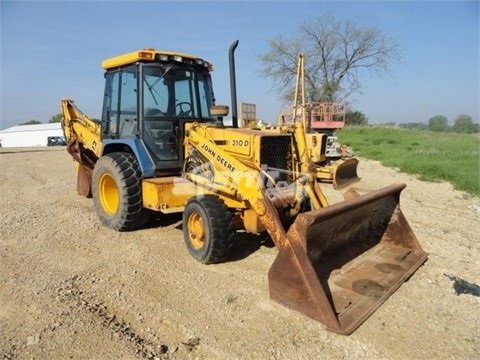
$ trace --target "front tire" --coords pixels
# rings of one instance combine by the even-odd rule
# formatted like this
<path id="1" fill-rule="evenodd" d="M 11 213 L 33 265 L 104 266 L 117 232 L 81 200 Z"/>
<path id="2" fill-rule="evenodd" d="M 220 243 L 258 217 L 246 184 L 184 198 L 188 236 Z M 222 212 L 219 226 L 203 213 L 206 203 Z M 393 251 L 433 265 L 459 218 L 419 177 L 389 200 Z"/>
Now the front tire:
<path id="1" fill-rule="evenodd" d="M 183 215 L 183 233 L 186 246 L 190 254 L 197 260 L 202 263 L 207 264 L 222 262 L 228 257 L 233 241 L 234 234 L 232 220 L 232 216 L 228 208 L 221 199 L 213 195 L 203 195 L 192 198 L 186 205 Z"/>
<path id="2" fill-rule="evenodd" d="M 95 208 L 98 216 L 103 224 L 112 229 L 119 231 L 126 231 L 135 229 L 144 225 L 148 222 L 149 213 L 148 210 L 143 208 L 142 191 L 141 182 L 142 176 L 137 162 L 134 156 L 128 153 L 115 152 L 104 156 L 99 159 L 95 165 L 92 177 L 92 192 Z"/>

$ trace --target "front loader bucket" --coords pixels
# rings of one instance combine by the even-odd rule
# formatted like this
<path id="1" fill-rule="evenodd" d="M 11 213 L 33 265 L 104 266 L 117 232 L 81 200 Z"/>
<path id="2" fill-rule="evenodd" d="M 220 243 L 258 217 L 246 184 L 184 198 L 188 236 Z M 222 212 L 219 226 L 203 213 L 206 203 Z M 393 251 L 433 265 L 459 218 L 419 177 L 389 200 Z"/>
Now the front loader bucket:
<path id="1" fill-rule="evenodd" d="M 406 185 L 395 184 L 369 194 L 316 210 L 300 214 L 288 231 L 285 245 L 281 247 L 278 255 L 269 271 L 269 289 L 271 299 L 283 305 L 324 323 L 328 329 L 347 336 L 359 326 L 404 282 L 425 262 L 428 256 L 422 249 L 399 206 L 400 193 Z"/>
<path id="2" fill-rule="evenodd" d="M 360 180 L 357 174 L 357 168 L 359 161 L 354 158 L 344 160 L 340 160 L 332 164 L 328 165 L 318 165 L 316 175 L 318 181 L 332 183 L 334 189 L 339 190 L 344 188 Z"/>
<path id="3" fill-rule="evenodd" d="M 357 174 L 357 168 L 359 161 L 354 158 L 343 160 L 337 165 L 334 165 L 335 168 L 333 172 L 333 188 L 337 190 L 344 188 L 349 185 L 360 180 Z"/>

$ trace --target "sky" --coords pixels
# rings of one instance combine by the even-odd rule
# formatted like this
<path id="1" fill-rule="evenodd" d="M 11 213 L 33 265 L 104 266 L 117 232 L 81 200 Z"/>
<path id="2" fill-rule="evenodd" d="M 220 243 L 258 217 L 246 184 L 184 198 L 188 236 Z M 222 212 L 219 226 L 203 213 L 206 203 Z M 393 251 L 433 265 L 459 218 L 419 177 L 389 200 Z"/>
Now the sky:
<path id="1" fill-rule="evenodd" d="M 262 66 L 259 56 L 269 50 L 269 41 L 280 35 L 293 37 L 302 21 L 309 21 L 328 13 L 340 20 L 355 21 L 359 27 L 374 27 L 399 40 L 401 58 L 390 62 L 389 74 L 380 75 L 361 73 L 361 91 L 348 98 L 349 109 L 364 112 L 370 124 L 424 122 L 437 115 L 445 115 L 451 125 L 459 114 L 468 114 L 477 123 L 480 119 L 479 29 L 480 15 L 478 1 L 230 1 L 109 1 L 46 1 L 0 0 L 1 73 L 0 78 L 0 130 L 31 120 L 47 123 L 52 117 L 60 113 L 60 98 L 72 98 L 82 111 L 94 118 L 100 118 L 103 96 L 104 81 L 101 60 L 147 47 L 193 54 L 214 63 L 213 80 L 217 104 L 230 105 L 228 50 L 233 41 L 240 40 L 235 54 L 238 104 L 244 102 L 256 104 L 258 119 L 275 124 L 278 115 L 285 107 L 278 94 L 272 92 L 273 80 L 260 77 Z"/>

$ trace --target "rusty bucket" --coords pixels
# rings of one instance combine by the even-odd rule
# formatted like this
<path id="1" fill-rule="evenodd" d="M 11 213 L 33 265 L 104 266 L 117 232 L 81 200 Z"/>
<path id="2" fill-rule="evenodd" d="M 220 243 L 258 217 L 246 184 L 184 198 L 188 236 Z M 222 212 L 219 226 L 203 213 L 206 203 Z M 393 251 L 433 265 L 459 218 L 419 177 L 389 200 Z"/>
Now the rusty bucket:
<path id="1" fill-rule="evenodd" d="M 383 302 L 425 262 L 428 256 L 423 250 L 399 207 L 400 192 L 405 188 L 405 184 L 395 184 L 371 193 L 320 209 L 300 214 L 287 232 L 287 238 L 269 272 L 269 289 L 271 299 L 289 308 L 299 311 L 307 316 L 324 323 L 328 329 L 338 333 L 348 335 L 361 325 Z"/>

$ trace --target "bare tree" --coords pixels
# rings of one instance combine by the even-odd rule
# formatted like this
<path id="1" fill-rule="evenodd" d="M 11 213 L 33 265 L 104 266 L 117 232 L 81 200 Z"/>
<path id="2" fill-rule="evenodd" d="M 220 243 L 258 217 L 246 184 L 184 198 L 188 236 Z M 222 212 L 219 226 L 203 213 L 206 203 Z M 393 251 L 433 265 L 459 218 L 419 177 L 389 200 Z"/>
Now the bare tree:
<path id="1" fill-rule="evenodd" d="M 263 66 L 261 73 L 262 77 L 274 79 L 273 90 L 281 94 L 284 99 L 291 100 L 296 73 L 297 55 L 304 52 L 305 58 L 305 82 L 307 101 L 343 101 L 352 94 L 360 90 L 360 73 L 362 69 L 379 74 L 388 73 L 389 63 L 399 57 L 399 42 L 395 39 L 384 34 L 377 28 L 362 28 L 350 21 L 341 21 L 336 19 L 331 15 L 326 15 L 311 21 L 305 21 L 298 27 L 298 36 L 288 39 L 280 35 L 269 41 L 270 50 L 260 56 Z"/>

